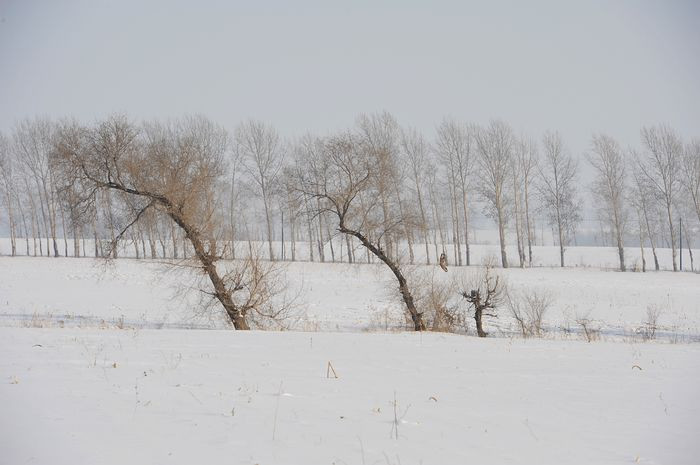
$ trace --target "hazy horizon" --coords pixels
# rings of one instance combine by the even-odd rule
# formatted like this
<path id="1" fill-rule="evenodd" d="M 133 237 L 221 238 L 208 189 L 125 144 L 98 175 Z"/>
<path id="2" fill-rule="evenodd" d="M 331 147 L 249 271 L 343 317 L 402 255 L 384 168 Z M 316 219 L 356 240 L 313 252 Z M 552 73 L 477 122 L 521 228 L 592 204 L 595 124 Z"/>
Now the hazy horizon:
<path id="1" fill-rule="evenodd" d="M 7 2 L 0 3 L 0 92 L 0 130 L 9 132 L 16 120 L 34 116 L 75 117 L 87 123 L 113 112 L 125 113 L 135 120 L 174 117 L 200 112 L 232 130 L 238 122 L 252 117 L 272 124 L 287 138 L 310 132 L 323 134 L 353 125 L 357 114 L 387 110 L 403 125 L 415 127 L 431 138 L 435 127 L 444 116 L 482 124 L 495 117 L 509 122 L 516 132 L 539 138 L 545 130 L 559 130 L 572 153 L 579 155 L 587 149 L 592 132 L 606 132 L 625 145 L 638 144 L 640 126 L 664 122 L 675 128 L 686 139 L 700 136 L 700 4 L 690 2 L 586 2 L 581 4 L 504 2 L 465 5 L 460 2 L 387 2 L 378 7 L 367 1 L 345 6 L 323 2 L 305 2 L 299 5 L 210 2 L 197 6 L 184 2 Z"/>

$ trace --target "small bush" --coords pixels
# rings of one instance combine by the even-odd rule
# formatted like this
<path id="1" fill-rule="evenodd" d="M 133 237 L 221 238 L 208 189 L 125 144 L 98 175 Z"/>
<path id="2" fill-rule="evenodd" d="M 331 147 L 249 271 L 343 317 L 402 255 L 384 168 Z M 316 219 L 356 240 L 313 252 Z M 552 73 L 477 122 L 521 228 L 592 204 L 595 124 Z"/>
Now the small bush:
<path id="1" fill-rule="evenodd" d="M 461 306 L 456 281 L 451 279 L 443 280 L 436 279 L 435 273 L 429 274 L 423 274 L 417 270 L 409 275 L 414 301 L 422 316 L 427 330 L 441 332 L 465 333 L 469 330 L 468 316 L 465 309 Z"/>
<path id="2" fill-rule="evenodd" d="M 656 305 L 647 305 L 647 317 L 645 322 L 638 328 L 637 327 L 636 333 L 641 336 L 645 340 L 652 340 L 656 338 L 656 334 L 658 326 L 658 319 L 662 312 L 660 307 Z"/>
<path id="3" fill-rule="evenodd" d="M 533 291 L 515 294 L 509 293 L 507 297 L 507 305 L 518 326 L 519 331 L 523 337 L 541 337 L 545 334 L 545 329 L 543 324 L 544 316 L 553 303 L 553 299 L 551 294 Z"/>
<path id="4" fill-rule="evenodd" d="M 577 318 L 576 322 L 580 327 L 581 325 L 582 333 L 587 341 L 587 342 L 591 342 L 596 341 L 600 339 L 600 328 L 598 324 L 591 320 L 586 317 L 583 318 Z"/>

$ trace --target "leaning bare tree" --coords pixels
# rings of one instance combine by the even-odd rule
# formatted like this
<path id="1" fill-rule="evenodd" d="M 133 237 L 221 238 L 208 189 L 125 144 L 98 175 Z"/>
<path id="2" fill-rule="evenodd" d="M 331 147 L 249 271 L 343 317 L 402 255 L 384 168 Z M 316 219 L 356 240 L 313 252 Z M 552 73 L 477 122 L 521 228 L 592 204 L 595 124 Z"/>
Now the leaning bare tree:
<path id="1" fill-rule="evenodd" d="M 592 144 L 592 153 L 588 154 L 588 160 L 595 170 L 596 177 L 591 187 L 592 192 L 600 211 L 601 216 L 608 224 L 614 236 L 618 251 L 620 271 L 625 271 L 624 240 L 628 222 L 628 212 L 626 207 L 627 175 L 626 169 L 627 161 L 616 140 L 605 134 L 593 135 Z"/>
<path id="2" fill-rule="evenodd" d="M 192 247 L 199 265 L 212 284 L 213 291 L 209 294 L 223 306 L 235 329 L 249 330 L 248 313 L 255 311 L 261 292 L 251 287 L 257 278 L 264 279 L 265 273 L 260 271 L 255 263 L 244 263 L 245 272 L 238 269 L 225 274 L 216 268 L 220 258 L 212 241 L 212 221 L 219 206 L 216 201 L 217 193 L 226 172 L 224 159 L 228 141 L 226 131 L 202 117 L 189 118 L 164 125 L 156 123 L 148 125 L 142 130 L 120 116 L 114 116 L 90 129 L 68 124 L 60 130 L 56 148 L 57 161 L 63 172 L 73 173 L 80 186 L 80 201 L 92 202 L 98 189 L 120 193 L 127 201 L 131 220 L 118 235 L 117 239 L 148 212 L 153 210 L 166 216 L 182 230 Z"/>
<path id="3" fill-rule="evenodd" d="M 505 246 L 505 228 L 507 221 L 506 209 L 508 204 L 508 181 L 513 153 L 514 138 L 510 126 L 499 120 L 492 121 L 487 128 L 480 128 L 475 131 L 475 139 L 478 151 L 478 175 L 480 179 L 479 188 L 482 195 L 488 206 L 488 214 L 496 219 L 498 225 L 502 267 L 507 269 L 508 263 Z"/>
<path id="4" fill-rule="evenodd" d="M 547 212 L 550 224 L 557 229 L 560 252 L 560 266 L 564 267 L 564 257 L 565 247 L 569 242 L 577 224 L 580 220 L 580 206 L 577 198 L 576 187 L 578 166 L 576 161 L 565 149 L 559 133 L 547 132 L 543 138 L 543 158 L 538 166 L 540 181 L 538 188 L 542 204 Z"/>
<path id="5" fill-rule="evenodd" d="M 304 161 L 297 163 L 294 172 L 296 188 L 300 195 L 310 200 L 304 204 L 311 206 L 312 214 L 316 216 L 329 214 L 337 218 L 337 228 L 340 233 L 354 237 L 370 252 L 385 264 L 391 271 L 397 280 L 400 294 L 416 331 L 425 330 L 422 314 L 417 309 L 406 278 L 397 259 L 382 248 L 382 238 L 404 228 L 406 219 L 394 213 L 399 210 L 391 207 L 388 194 L 384 199 L 380 193 L 387 186 L 382 184 L 382 178 L 391 174 L 386 172 L 387 164 L 377 160 L 375 151 L 365 145 L 361 137 L 351 133 L 346 133 L 320 141 L 318 150 L 304 152 Z"/>

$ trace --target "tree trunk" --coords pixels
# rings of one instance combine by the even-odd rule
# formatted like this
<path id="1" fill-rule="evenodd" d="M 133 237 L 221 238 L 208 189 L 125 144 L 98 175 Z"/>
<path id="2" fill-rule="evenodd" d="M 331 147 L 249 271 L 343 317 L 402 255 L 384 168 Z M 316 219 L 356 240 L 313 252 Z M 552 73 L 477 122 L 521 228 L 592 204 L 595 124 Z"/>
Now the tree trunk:
<path id="1" fill-rule="evenodd" d="M 26 255 L 28 256 L 30 255 L 29 242 L 29 233 L 27 228 L 26 215 L 24 209 L 20 204 L 18 200 L 17 201 L 18 210 L 22 222 L 20 226 L 24 232 L 25 243 L 26 249 Z"/>
<path id="2" fill-rule="evenodd" d="M 691 236 L 687 226 L 687 222 L 684 222 L 682 232 L 684 236 L 691 263 L 691 272 L 694 272 L 694 259 L 692 251 L 691 240 Z M 679 246 L 680 253 L 682 254 L 682 243 L 680 243 Z"/>
<path id="3" fill-rule="evenodd" d="M 564 244 L 564 238 L 563 227 L 561 217 L 558 213 L 557 216 L 557 224 L 559 241 L 560 255 L 560 266 L 563 267 L 565 266 L 564 259 L 564 251 L 565 253 Z"/>
<path id="4" fill-rule="evenodd" d="M 290 209 L 289 215 L 290 221 L 291 250 L 291 261 L 296 261 L 296 222 L 297 218 Z"/>
<path id="5" fill-rule="evenodd" d="M 463 183 L 462 190 L 462 199 L 464 219 L 464 233 L 465 243 L 466 265 L 470 267 L 471 261 L 470 253 L 469 236 L 469 222 L 468 203 L 467 192 L 464 186 L 464 181 L 461 182 Z"/>
<path id="6" fill-rule="evenodd" d="M 644 245 L 643 230 L 642 225 L 640 220 L 639 223 L 639 231 L 640 251 L 642 263 L 642 272 L 646 272 L 646 263 L 644 251 Z"/>
<path id="7" fill-rule="evenodd" d="M 214 256 L 206 252 L 203 241 L 196 230 L 189 225 L 173 206 L 166 204 L 166 210 L 168 214 L 173 220 L 185 233 L 185 235 L 192 245 L 195 253 L 201 264 L 203 269 L 208 276 L 215 290 L 214 295 L 224 307 L 236 330 L 249 330 L 250 328 L 244 316 L 233 301 L 230 290 L 226 286 L 223 280 L 219 275 L 217 270 Z"/>
<path id="8" fill-rule="evenodd" d="M 476 324 L 477 333 L 478 337 L 486 337 L 488 333 L 486 333 L 483 329 L 482 316 L 483 310 L 479 305 L 475 305 L 475 312 L 474 317 Z"/>
<path id="9" fill-rule="evenodd" d="M 99 242 L 97 228 L 97 212 L 95 211 L 92 217 L 92 221 L 94 240 L 94 248 L 95 258 L 96 258 L 100 255 L 99 252 Z"/>
<path id="10" fill-rule="evenodd" d="M 516 237 L 517 249 L 519 258 L 519 262 L 520 268 L 524 268 L 525 263 L 525 259 L 524 246 L 522 238 L 522 230 L 520 206 L 520 199 L 518 193 L 517 177 L 515 173 L 513 175 L 514 203 L 514 211 L 516 231 Z"/>
<path id="11" fill-rule="evenodd" d="M 620 271 L 624 272 L 626 270 L 624 252 L 624 248 L 622 245 L 622 241 L 618 234 L 617 242 L 618 246 L 618 250 L 620 265 Z"/>
<path id="12" fill-rule="evenodd" d="M 67 234 L 65 220 L 65 214 L 63 209 L 61 209 L 61 220 L 62 232 L 64 244 L 64 256 L 68 258 L 68 247 Z"/>
<path id="13" fill-rule="evenodd" d="M 177 232 L 174 227 L 171 227 L 171 238 L 173 245 L 173 258 L 177 260 L 179 257 L 179 253 L 177 243 L 177 236 L 178 236 Z M 183 239 L 183 257 L 186 258 L 184 255 L 184 248 L 186 247 L 186 243 Z"/>
<path id="14" fill-rule="evenodd" d="M 319 234 L 318 239 L 318 246 L 319 258 L 322 263 L 325 262 L 325 255 L 323 235 L 323 215 L 319 214 L 318 217 L 318 230 Z M 320 201 L 317 200 L 317 206 L 320 211 Z"/>
<path id="15" fill-rule="evenodd" d="M 151 221 L 149 221 L 147 232 L 150 251 L 151 259 L 156 259 L 157 257 L 157 253 L 156 244 L 153 231 L 153 226 L 152 221 L 154 221 L 154 217 L 151 217 Z"/>
<path id="16" fill-rule="evenodd" d="M 350 234 L 345 236 L 346 240 L 347 253 L 348 259 L 348 263 L 353 263 L 354 259 L 353 258 L 353 252 L 352 247 L 351 238 Z"/>
<path id="17" fill-rule="evenodd" d="M 268 241 L 269 255 L 269 260 L 274 262 L 274 257 L 272 241 L 272 226 L 268 204 L 268 196 L 265 188 L 263 185 L 263 200 L 265 212 L 266 220 Z"/>
<path id="18" fill-rule="evenodd" d="M 421 224 L 423 232 L 425 243 L 426 260 L 426 264 L 430 265 L 429 239 L 428 229 L 427 225 L 427 221 L 421 193 L 420 184 L 416 177 L 416 186 L 419 208 L 421 216 Z"/>
<path id="19" fill-rule="evenodd" d="M 532 251 L 533 233 L 533 228 L 531 224 L 529 212 L 529 202 L 528 183 L 529 181 L 527 177 L 525 180 L 524 192 L 525 212 L 526 226 L 527 230 L 528 252 L 528 266 L 532 267 L 532 261 L 533 255 Z"/>
<path id="20" fill-rule="evenodd" d="M 116 240 L 115 240 L 113 211 L 112 210 L 111 196 L 109 191 L 105 191 L 105 198 L 107 206 L 110 232 L 113 250 L 112 249 L 112 254 L 113 258 L 118 258 L 118 244 Z"/>
<path id="21" fill-rule="evenodd" d="M 422 318 L 422 314 L 417 311 L 412 294 L 409 289 L 407 281 L 397 264 L 392 260 L 379 248 L 375 246 L 360 232 L 348 229 L 344 225 L 344 221 L 340 217 L 339 226 L 339 231 L 345 234 L 349 234 L 355 237 L 370 251 L 390 268 L 397 280 L 399 285 L 399 291 L 405 304 L 411 318 L 413 322 L 415 331 L 422 331 L 426 329 L 425 325 Z"/>
<path id="22" fill-rule="evenodd" d="M 79 227 L 75 218 L 75 213 L 73 210 L 70 215 L 71 221 L 72 232 L 73 240 L 73 253 L 76 258 L 80 257 L 80 236 L 83 236 L 79 231 Z M 73 209 L 72 205 L 70 209 Z"/>
<path id="23" fill-rule="evenodd" d="M 308 232 L 308 236 L 309 256 L 309 260 L 314 263 L 314 242 L 312 225 L 312 221 L 310 217 L 309 217 L 307 222 Z"/>
<path id="24" fill-rule="evenodd" d="M 327 236 L 329 239 L 329 244 L 331 253 L 331 257 L 332 263 L 335 263 L 335 257 L 333 241 L 332 235 L 331 234 L 329 229 L 327 232 Z"/>
<path id="25" fill-rule="evenodd" d="M 409 263 L 414 264 L 415 256 L 414 258 L 413 241 L 412 233 L 406 221 L 402 221 L 404 228 L 404 233 L 408 244 L 409 254 Z M 397 183 L 395 183 L 395 190 L 400 214 L 402 219 L 407 218 L 404 214 L 405 211 Z M 397 251 L 396 258 L 397 260 L 400 255 Z M 397 250 L 398 248 L 398 240 L 397 242 Z"/>
<path id="26" fill-rule="evenodd" d="M 499 208 L 497 208 L 498 224 L 499 232 L 500 248 L 502 263 L 502 268 L 508 268 L 508 264 L 506 251 L 505 244 L 505 231 L 503 213 L 503 208 L 502 206 Z"/>
<path id="27" fill-rule="evenodd" d="M 670 234 L 671 242 L 670 246 L 672 250 L 672 254 L 673 270 L 674 272 L 678 271 L 677 262 L 676 242 L 676 238 L 674 226 L 672 216 L 672 210 L 670 202 L 667 202 L 667 213 L 668 217 Z"/>
<path id="28" fill-rule="evenodd" d="M 461 252 L 461 239 L 459 211 L 456 190 L 457 192 L 456 185 L 453 183 L 450 187 L 451 204 L 453 223 L 453 240 L 455 248 L 454 252 L 455 254 L 455 262 L 459 267 L 463 264 Z"/>

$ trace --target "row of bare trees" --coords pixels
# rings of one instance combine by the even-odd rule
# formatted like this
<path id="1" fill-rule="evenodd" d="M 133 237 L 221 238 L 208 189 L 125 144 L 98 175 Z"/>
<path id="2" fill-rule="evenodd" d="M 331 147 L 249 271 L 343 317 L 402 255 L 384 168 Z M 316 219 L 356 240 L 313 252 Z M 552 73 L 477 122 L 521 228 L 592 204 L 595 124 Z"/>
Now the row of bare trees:
<path id="1" fill-rule="evenodd" d="M 653 127 L 644 127 L 641 132 L 642 149 L 623 150 L 615 139 L 607 135 L 600 134 L 593 137 L 591 150 L 587 157 L 596 174 L 592 189 L 601 220 L 606 224 L 618 249 L 620 270 L 626 270 L 624 250 L 625 239 L 636 227 L 642 260 L 642 269 L 646 271 L 646 261 L 644 247 L 647 243 L 651 246 L 655 269 L 660 270 L 656 249 L 661 231 L 666 230 L 665 242 L 671 248 L 673 271 L 678 271 L 678 251 L 682 246 L 679 235 L 684 235 L 691 259 L 691 269 L 693 259 L 691 241 L 698 232 L 690 227 L 700 221 L 700 140 L 696 139 L 686 144 L 674 130 L 664 124 Z M 680 222 L 680 218 L 685 218 L 685 223 Z"/>
<path id="2" fill-rule="evenodd" d="M 307 136 L 286 142 L 270 124 L 247 120 L 229 133 L 222 128 L 202 144 L 221 154 L 223 175 L 214 187 L 209 232 L 211 247 L 219 247 L 226 258 L 235 258 L 261 238 L 266 242 L 267 256 L 274 260 L 298 260 L 303 254 L 311 260 L 383 261 L 366 248 L 358 235 L 344 233 L 336 221 L 337 214 L 324 207 L 320 196 L 300 195 L 299 174 L 320 176 L 312 182 L 321 183 L 323 173 L 312 171 L 310 162 L 327 153 L 331 139 L 343 140 L 355 159 L 372 155 L 373 192 L 357 194 L 364 209 L 378 208 L 364 219 L 362 234 L 379 246 L 387 258 L 415 263 L 421 254 L 426 263 L 435 263 L 450 243 L 453 265 L 472 265 L 470 246 L 474 240 L 473 212 L 482 212 L 496 223 L 503 267 L 510 266 L 505 246 L 510 240 L 517 247 L 519 267 L 532 264 L 536 217 L 546 219 L 560 248 L 560 264 L 564 267 L 566 246 L 571 243 L 582 216 L 582 202 L 589 197 L 610 242 L 618 248 L 620 269 L 625 271 L 625 242 L 641 246 L 642 266 L 646 270 L 645 245 L 651 248 L 656 270 L 659 266 L 656 249 L 664 245 L 672 249 L 674 271 L 677 266 L 680 233 L 687 244 L 694 239 L 700 219 L 700 141 L 684 142 L 676 132 L 664 125 L 642 128 L 639 148 L 624 149 L 610 136 L 596 133 L 585 156 L 595 175 L 590 186 L 582 185 L 578 162 L 557 132 L 548 132 L 538 139 L 516 135 L 508 124 L 497 119 L 482 127 L 445 118 L 438 126 L 432 142 L 415 129 L 401 127 L 391 114 L 361 115 L 349 131 L 330 137 Z M 35 119 L 20 121 L 9 135 L 0 135 L 0 221 L 10 239 L 12 255 L 17 254 L 24 240 L 24 254 L 59 256 L 117 255 L 129 245 L 136 257 L 183 258 L 196 252 L 182 230 L 163 212 L 147 209 L 129 229 L 122 231 L 133 219 L 133 202 L 121 192 L 103 188 L 92 191 L 89 209 L 81 202 L 72 180 L 57 169 L 57 148 L 69 129 L 82 126 L 76 122 Z M 133 132 L 141 138 L 163 139 L 164 123 L 135 124 L 117 115 L 101 123 L 128 126 L 114 144 L 129 146 Z M 141 168 L 155 176 L 160 167 L 154 165 L 158 158 L 152 153 L 143 157 Z M 161 143 L 162 158 L 172 150 Z M 93 151 L 107 149 L 94 142 Z M 685 218 L 681 232 L 678 218 Z M 309 247 L 301 255 L 299 247 Z"/>
<path id="3" fill-rule="evenodd" d="M 540 142 L 514 135 L 509 125 L 496 119 L 485 126 L 466 125 L 449 119 L 442 122 L 432 145 L 416 130 L 401 128 L 389 113 L 360 116 L 354 128 L 324 137 L 307 136 L 293 143 L 284 143 L 272 126 L 253 121 L 240 125 L 231 136 L 225 129 L 202 116 L 164 122 L 134 123 L 119 114 L 88 126 L 75 121 L 30 120 L 19 123 L 10 137 L 0 136 L 0 178 L 13 255 L 17 252 L 17 239 L 24 238 L 27 254 L 69 255 L 69 236 L 75 256 L 86 255 L 86 237 L 94 238 L 94 255 L 117 257 L 122 243 L 131 243 L 137 256 L 191 258 L 209 283 L 203 291 L 219 304 L 236 329 L 250 329 L 252 321 L 278 321 L 286 305 L 272 302 L 273 270 L 260 264 L 252 243 L 262 229 L 271 261 L 288 258 L 284 245 L 280 257 L 275 249 L 275 220 L 279 216 L 290 235 L 292 261 L 296 258 L 296 241 L 307 242 L 310 256 L 325 260 L 325 244 L 330 244 L 331 260 L 335 260 L 334 244 L 345 247 L 348 262 L 360 261 L 362 255 L 388 267 L 414 330 L 426 329 L 425 309 L 418 303 L 404 264 L 415 262 L 417 249 L 423 244 L 427 262 L 445 253 L 445 243 L 454 243 L 455 263 L 470 265 L 470 212 L 479 207 L 498 225 L 502 267 L 508 267 L 506 232 L 515 233 L 520 267 L 532 262 L 534 212 L 545 214 L 559 242 L 561 266 L 565 265 L 565 250 L 580 220 L 582 191 L 592 191 L 602 223 L 607 224 L 619 251 L 620 269 L 625 270 L 624 241 L 635 218 L 641 247 L 649 241 L 656 261 L 657 224 L 666 219 L 675 266 L 677 240 L 674 220 L 683 208 L 699 216 L 700 143 L 686 144 L 666 125 L 642 129 L 642 150 L 622 150 L 612 137 L 595 134 L 587 158 L 596 173 L 592 186 L 581 189 L 577 162 L 556 132 L 547 132 Z M 474 308 L 479 335 L 485 335 L 480 315 L 495 305 L 489 296 L 497 294 L 498 280 L 461 292 Z M 237 244 L 247 242 L 249 249 L 244 259 L 221 264 L 223 258 L 236 258 Z"/>

